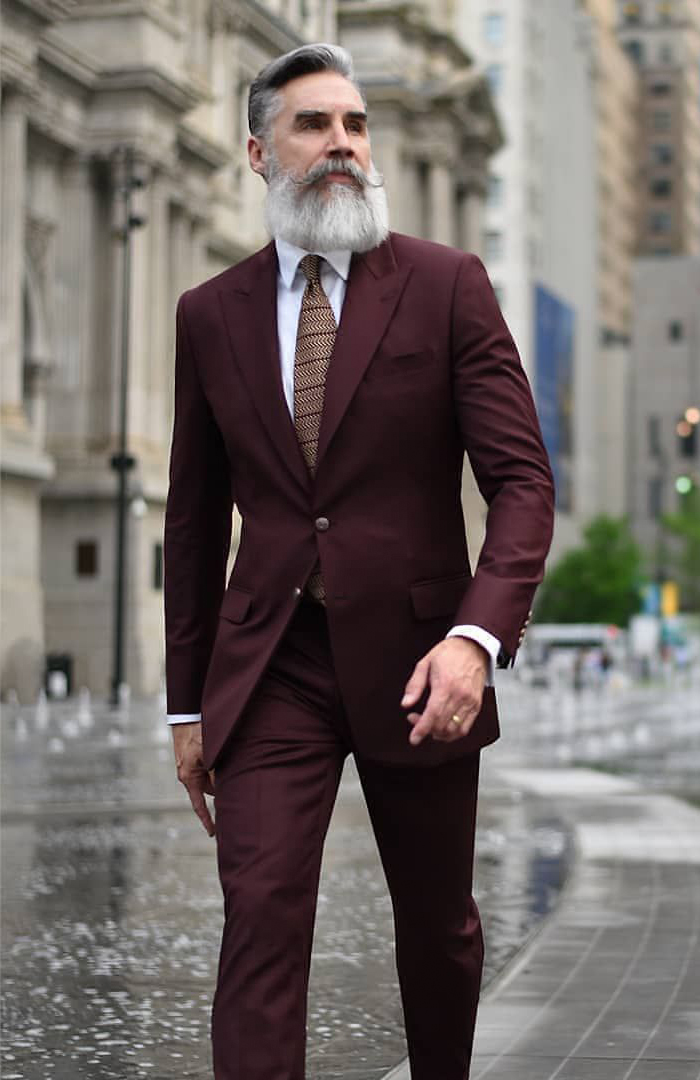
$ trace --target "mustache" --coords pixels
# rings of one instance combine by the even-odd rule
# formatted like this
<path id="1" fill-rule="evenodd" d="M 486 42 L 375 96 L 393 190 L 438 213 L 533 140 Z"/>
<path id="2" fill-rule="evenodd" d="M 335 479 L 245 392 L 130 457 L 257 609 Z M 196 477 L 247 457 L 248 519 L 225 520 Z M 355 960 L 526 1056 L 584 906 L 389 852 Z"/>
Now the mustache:
<path id="1" fill-rule="evenodd" d="M 360 187 L 380 188 L 384 186 L 384 177 L 377 172 L 371 177 L 354 162 L 349 160 L 339 158 L 322 162 L 311 168 L 302 178 L 289 177 L 297 187 L 309 187 L 331 174 L 343 173 L 355 180 Z"/>

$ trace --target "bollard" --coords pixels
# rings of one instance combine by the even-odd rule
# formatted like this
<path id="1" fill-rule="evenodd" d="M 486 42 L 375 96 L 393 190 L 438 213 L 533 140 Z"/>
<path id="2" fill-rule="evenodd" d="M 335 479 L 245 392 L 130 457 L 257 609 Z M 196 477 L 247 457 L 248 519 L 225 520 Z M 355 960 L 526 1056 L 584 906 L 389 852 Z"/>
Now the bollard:
<path id="1" fill-rule="evenodd" d="M 91 702 L 91 697 L 89 689 L 82 686 L 79 692 L 79 697 L 77 719 L 80 726 L 83 730 L 88 730 L 92 728 L 94 723 Z"/>
<path id="2" fill-rule="evenodd" d="M 50 711 L 47 699 L 46 691 L 42 688 L 39 692 L 34 714 L 35 727 L 38 732 L 45 732 L 48 730 L 50 718 Z"/>

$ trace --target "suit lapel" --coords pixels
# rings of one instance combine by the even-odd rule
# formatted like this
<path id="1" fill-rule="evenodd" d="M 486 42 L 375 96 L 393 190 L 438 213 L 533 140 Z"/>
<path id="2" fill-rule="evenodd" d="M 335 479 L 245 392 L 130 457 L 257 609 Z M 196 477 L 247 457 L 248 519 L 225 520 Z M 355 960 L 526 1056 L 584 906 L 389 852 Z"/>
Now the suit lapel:
<path id="1" fill-rule="evenodd" d="M 317 464 L 318 468 L 380 341 L 384 334 L 410 273 L 410 266 L 398 267 L 389 240 L 366 254 L 353 257 L 350 270 L 340 323 L 326 381 L 324 405 L 320 428 Z"/>
<path id="2" fill-rule="evenodd" d="M 293 423 L 286 403 L 282 384 L 277 323 L 277 261 L 273 243 L 247 261 L 234 285 L 220 289 L 220 297 L 233 353 L 263 424 L 280 457 L 295 479 L 307 490 L 310 485 L 310 476 L 301 452 Z"/>

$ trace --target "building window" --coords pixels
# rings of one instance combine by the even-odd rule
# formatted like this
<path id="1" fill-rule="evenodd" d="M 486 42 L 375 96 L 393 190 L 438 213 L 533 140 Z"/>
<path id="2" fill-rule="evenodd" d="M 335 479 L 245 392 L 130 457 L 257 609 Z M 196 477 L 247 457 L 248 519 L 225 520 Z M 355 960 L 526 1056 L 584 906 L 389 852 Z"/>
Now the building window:
<path id="1" fill-rule="evenodd" d="M 657 458 L 661 456 L 660 425 L 660 417 L 657 415 L 650 415 L 648 418 L 648 451 L 650 456 Z"/>
<path id="2" fill-rule="evenodd" d="M 684 337 L 684 329 L 683 322 L 679 320 L 673 320 L 668 325 L 668 337 L 670 341 L 677 342 L 682 341 Z"/>
<path id="3" fill-rule="evenodd" d="M 653 211 L 649 217 L 649 227 L 651 232 L 657 234 L 672 232 L 672 218 L 670 213 L 666 211 Z"/>
<path id="4" fill-rule="evenodd" d="M 96 541 L 92 540 L 83 540 L 77 542 L 75 548 L 75 572 L 77 577 L 93 577 L 97 576 L 98 570 L 98 545 Z"/>
<path id="5" fill-rule="evenodd" d="M 504 186 L 503 177 L 491 174 L 488 179 L 487 201 L 489 206 L 493 207 L 502 205 L 503 199 Z"/>
<path id="6" fill-rule="evenodd" d="M 657 97 L 668 96 L 672 91 L 672 86 L 666 82 L 655 82 L 649 86 L 648 91 L 651 95 Z"/>
<path id="7" fill-rule="evenodd" d="M 484 15 L 483 27 L 484 39 L 488 44 L 497 46 L 503 44 L 505 33 L 505 16 L 500 13 L 495 13 L 491 12 Z"/>
<path id="8" fill-rule="evenodd" d="M 491 64 L 486 67 L 486 75 L 492 94 L 496 97 L 499 95 L 502 87 L 503 73 L 503 69 L 501 64 Z"/>
<path id="9" fill-rule="evenodd" d="M 652 196 L 660 198 L 672 196 L 672 180 L 665 178 L 653 179 L 650 185 L 650 192 Z"/>
<path id="10" fill-rule="evenodd" d="M 503 237 L 501 231 L 492 230 L 488 230 L 485 235 L 484 241 L 485 257 L 487 261 L 493 261 L 501 258 L 503 253 Z"/>
<path id="11" fill-rule="evenodd" d="M 163 586 L 163 546 L 162 542 L 156 542 L 153 546 L 153 577 L 152 582 L 154 590 L 162 590 Z"/>
<path id="12" fill-rule="evenodd" d="M 644 59 L 644 50 L 642 42 L 638 40 L 633 39 L 626 42 L 624 46 L 625 50 L 633 61 L 638 64 L 642 63 Z"/>
<path id="13" fill-rule="evenodd" d="M 661 65 L 672 66 L 675 60 L 674 51 L 672 47 L 669 43 L 662 43 L 659 48 L 658 55 L 658 61 Z"/>
<path id="14" fill-rule="evenodd" d="M 623 6 L 623 18 L 626 24 L 638 24 L 641 20 L 640 4 L 636 2 L 626 2 Z"/>
<path id="15" fill-rule="evenodd" d="M 663 487 L 661 477 L 655 476 L 649 479 L 648 496 L 648 512 L 650 517 L 655 519 L 660 517 L 663 511 L 662 500 Z"/>
<path id="16" fill-rule="evenodd" d="M 674 157 L 673 147 L 666 144 L 657 144 L 652 146 L 651 151 L 652 164 L 657 165 L 669 165 L 673 163 Z"/>
<path id="17" fill-rule="evenodd" d="M 674 9 L 675 5 L 673 0 L 658 0 L 657 5 L 657 14 L 661 21 L 668 22 L 672 20 L 674 15 Z"/>
<path id="18" fill-rule="evenodd" d="M 654 130 L 659 131 L 666 131 L 670 129 L 671 125 L 671 113 L 665 111 L 657 111 L 652 114 L 652 125 Z"/>

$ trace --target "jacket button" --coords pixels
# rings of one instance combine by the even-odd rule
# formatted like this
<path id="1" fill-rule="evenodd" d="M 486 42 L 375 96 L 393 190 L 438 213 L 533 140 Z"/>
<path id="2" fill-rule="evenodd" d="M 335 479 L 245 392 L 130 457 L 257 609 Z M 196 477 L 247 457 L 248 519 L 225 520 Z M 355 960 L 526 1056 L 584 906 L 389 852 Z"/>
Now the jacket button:
<path id="1" fill-rule="evenodd" d="M 298 598 L 302 594 L 302 590 L 300 586 L 295 586 L 293 591 L 293 595 Z"/>
<path id="2" fill-rule="evenodd" d="M 316 530 L 320 532 L 324 532 L 329 529 L 330 525 L 328 518 L 324 517 L 318 517 L 315 521 L 315 526 Z"/>

